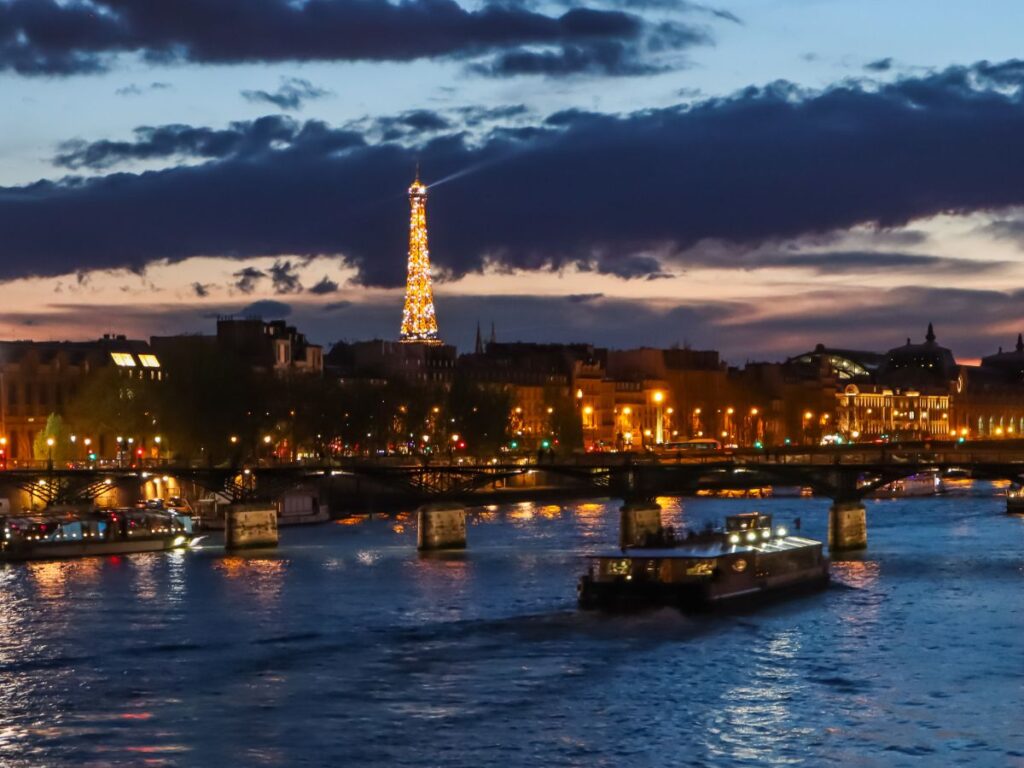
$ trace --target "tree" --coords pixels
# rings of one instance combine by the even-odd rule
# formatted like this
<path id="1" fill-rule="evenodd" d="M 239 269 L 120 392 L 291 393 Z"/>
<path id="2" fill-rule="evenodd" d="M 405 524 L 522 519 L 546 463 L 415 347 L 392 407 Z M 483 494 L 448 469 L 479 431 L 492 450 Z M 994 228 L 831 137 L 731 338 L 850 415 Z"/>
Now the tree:
<path id="1" fill-rule="evenodd" d="M 34 439 L 33 446 L 34 458 L 38 460 L 52 459 L 56 463 L 63 463 L 69 459 L 71 446 L 70 439 L 70 432 L 66 427 L 63 419 L 59 414 L 51 413 L 48 417 L 44 429 L 37 433 Z M 52 447 L 49 443 L 49 439 L 53 441 Z"/>
<path id="2" fill-rule="evenodd" d="M 453 382 L 447 396 L 446 411 L 449 415 L 449 434 L 442 436 L 446 439 L 456 432 L 467 445 L 466 450 L 477 456 L 496 452 L 508 439 L 509 415 L 512 405 L 512 395 L 506 388 L 496 385 L 479 384 L 458 376 Z"/>
<path id="3" fill-rule="evenodd" d="M 558 441 L 558 445 L 565 451 L 571 451 L 583 447 L 582 415 L 576 402 L 565 389 L 553 386 L 547 386 L 544 391 L 545 408 L 549 409 L 548 425 L 552 438 Z"/>

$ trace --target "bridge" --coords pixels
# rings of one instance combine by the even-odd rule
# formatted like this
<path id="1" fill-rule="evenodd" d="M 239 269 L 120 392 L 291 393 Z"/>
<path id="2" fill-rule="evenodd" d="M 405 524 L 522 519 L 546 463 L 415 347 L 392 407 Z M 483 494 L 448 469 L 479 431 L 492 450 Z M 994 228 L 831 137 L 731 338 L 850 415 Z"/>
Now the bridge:
<path id="1" fill-rule="evenodd" d="M 241 466 L 199 466 L 166 462 L 145 462 L 124 466 L 113 465 L 57 466 L 41 463 L 0 470 L 0 485 L 18 489 L 43 506 L 94 501 L 108 491 L 164 476 L 187 482 L 234 502 L 275 499 L 291 488 L 304 484 L 348 481 L 357 494 L 376 489 L 410 502 L 444 499 L 472 500 L 475 493 L 504 490 L 518 478 L 535 475 L 542 479 L 541 487 L 588 495 L 606 495 L 633 500 L 665 495 L 688 495 L 703 490 L 746 489 L 783 486 L 808 487 L 833 501 L 830 516 L 830 545 L 833 549 L 856 548 L 866 545 L 866 515 L 862 499 L 887 484 L 922 472 L 960 470 L 973 478 L 1001 480 L 1024 485 L 1024 440 L 936 442 L 744 449 L 703 453 L 690 452 L 574 454 L 551 461 L 534 458 L 481 462 L 424 460 L 419 457 L 348 458 L 327 462 Z"/>

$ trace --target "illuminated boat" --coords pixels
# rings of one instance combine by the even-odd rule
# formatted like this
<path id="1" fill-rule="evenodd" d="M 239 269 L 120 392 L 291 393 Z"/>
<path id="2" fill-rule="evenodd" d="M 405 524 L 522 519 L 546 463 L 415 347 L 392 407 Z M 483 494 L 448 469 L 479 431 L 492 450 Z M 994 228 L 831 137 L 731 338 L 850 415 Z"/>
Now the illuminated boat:
<path id="1" fill-rule="evenodd" d="M 926 471 L 892 482 L 881 488 L 872 495 L 877 498 L 895 498 L 930 496 L 942 493 L 944 489 L 941 475 L 936 471 Z"/>
<path id="2" fill-rule="evenodd" d="M 714 531 L 689 538 L 679 543 L 668 541 L 665 546 L 632 548 L 589 556 L 588 571 L 581 577 L 578 587 L 579 606 L 584 609 L 629 610 L 646 607 L 672 606 L 684 609 L 700 609 L 762 597 L 823 588 L 829 581 L 829 565 L 821 542 L 791 535 L 782 527 L 773 528 L 770 516 L 756 512 L 727 517 L 725 531 Z"/>
<path id="3" fill-rule="evenodd" d="M 1009 487 L 1006 492 L 1006 497 L 1007 513 L 1012 514 L 1024 514 L 1024 487 Z"/>
<path id="4" fill-rule="evenodd" d="M 86 511 L 46 511 L 39 513 L 0 517 L 0 560 L 33 560 L 158 551 L 189 547 L 195 543 L 191 517 L 172 510 L 136 509 L 113 509 Z"/>

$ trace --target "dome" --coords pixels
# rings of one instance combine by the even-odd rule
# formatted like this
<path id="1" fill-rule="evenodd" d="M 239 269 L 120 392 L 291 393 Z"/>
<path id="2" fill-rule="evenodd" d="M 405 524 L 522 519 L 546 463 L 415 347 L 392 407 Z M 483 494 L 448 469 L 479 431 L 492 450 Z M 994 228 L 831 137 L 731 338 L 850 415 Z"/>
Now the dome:
<path id="1" fill-rule="evenodd" d="M 905 388 L 945 387 L 958 376 L 958 367 L 951 351 L 937 343 L 933 325 L 929 323 L 924 343 L 915 344 L 908 338 L 906 344 L 888 351 L 879 376 L 884 383 Z"/>

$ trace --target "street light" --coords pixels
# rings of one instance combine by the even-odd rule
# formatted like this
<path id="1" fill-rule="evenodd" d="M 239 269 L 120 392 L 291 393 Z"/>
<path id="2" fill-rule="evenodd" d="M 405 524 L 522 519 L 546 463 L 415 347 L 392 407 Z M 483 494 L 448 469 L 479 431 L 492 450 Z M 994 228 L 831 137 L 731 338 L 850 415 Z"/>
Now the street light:
<path id="1" fill-rule="evenodd" d="M 653 399 L 656 405 L 656 418 L 655 443 L 659 445 L 664 443 L 664 430 L 662 404 L 664 399 L 664 393 L 656 390 L 653 394 Z"/>

